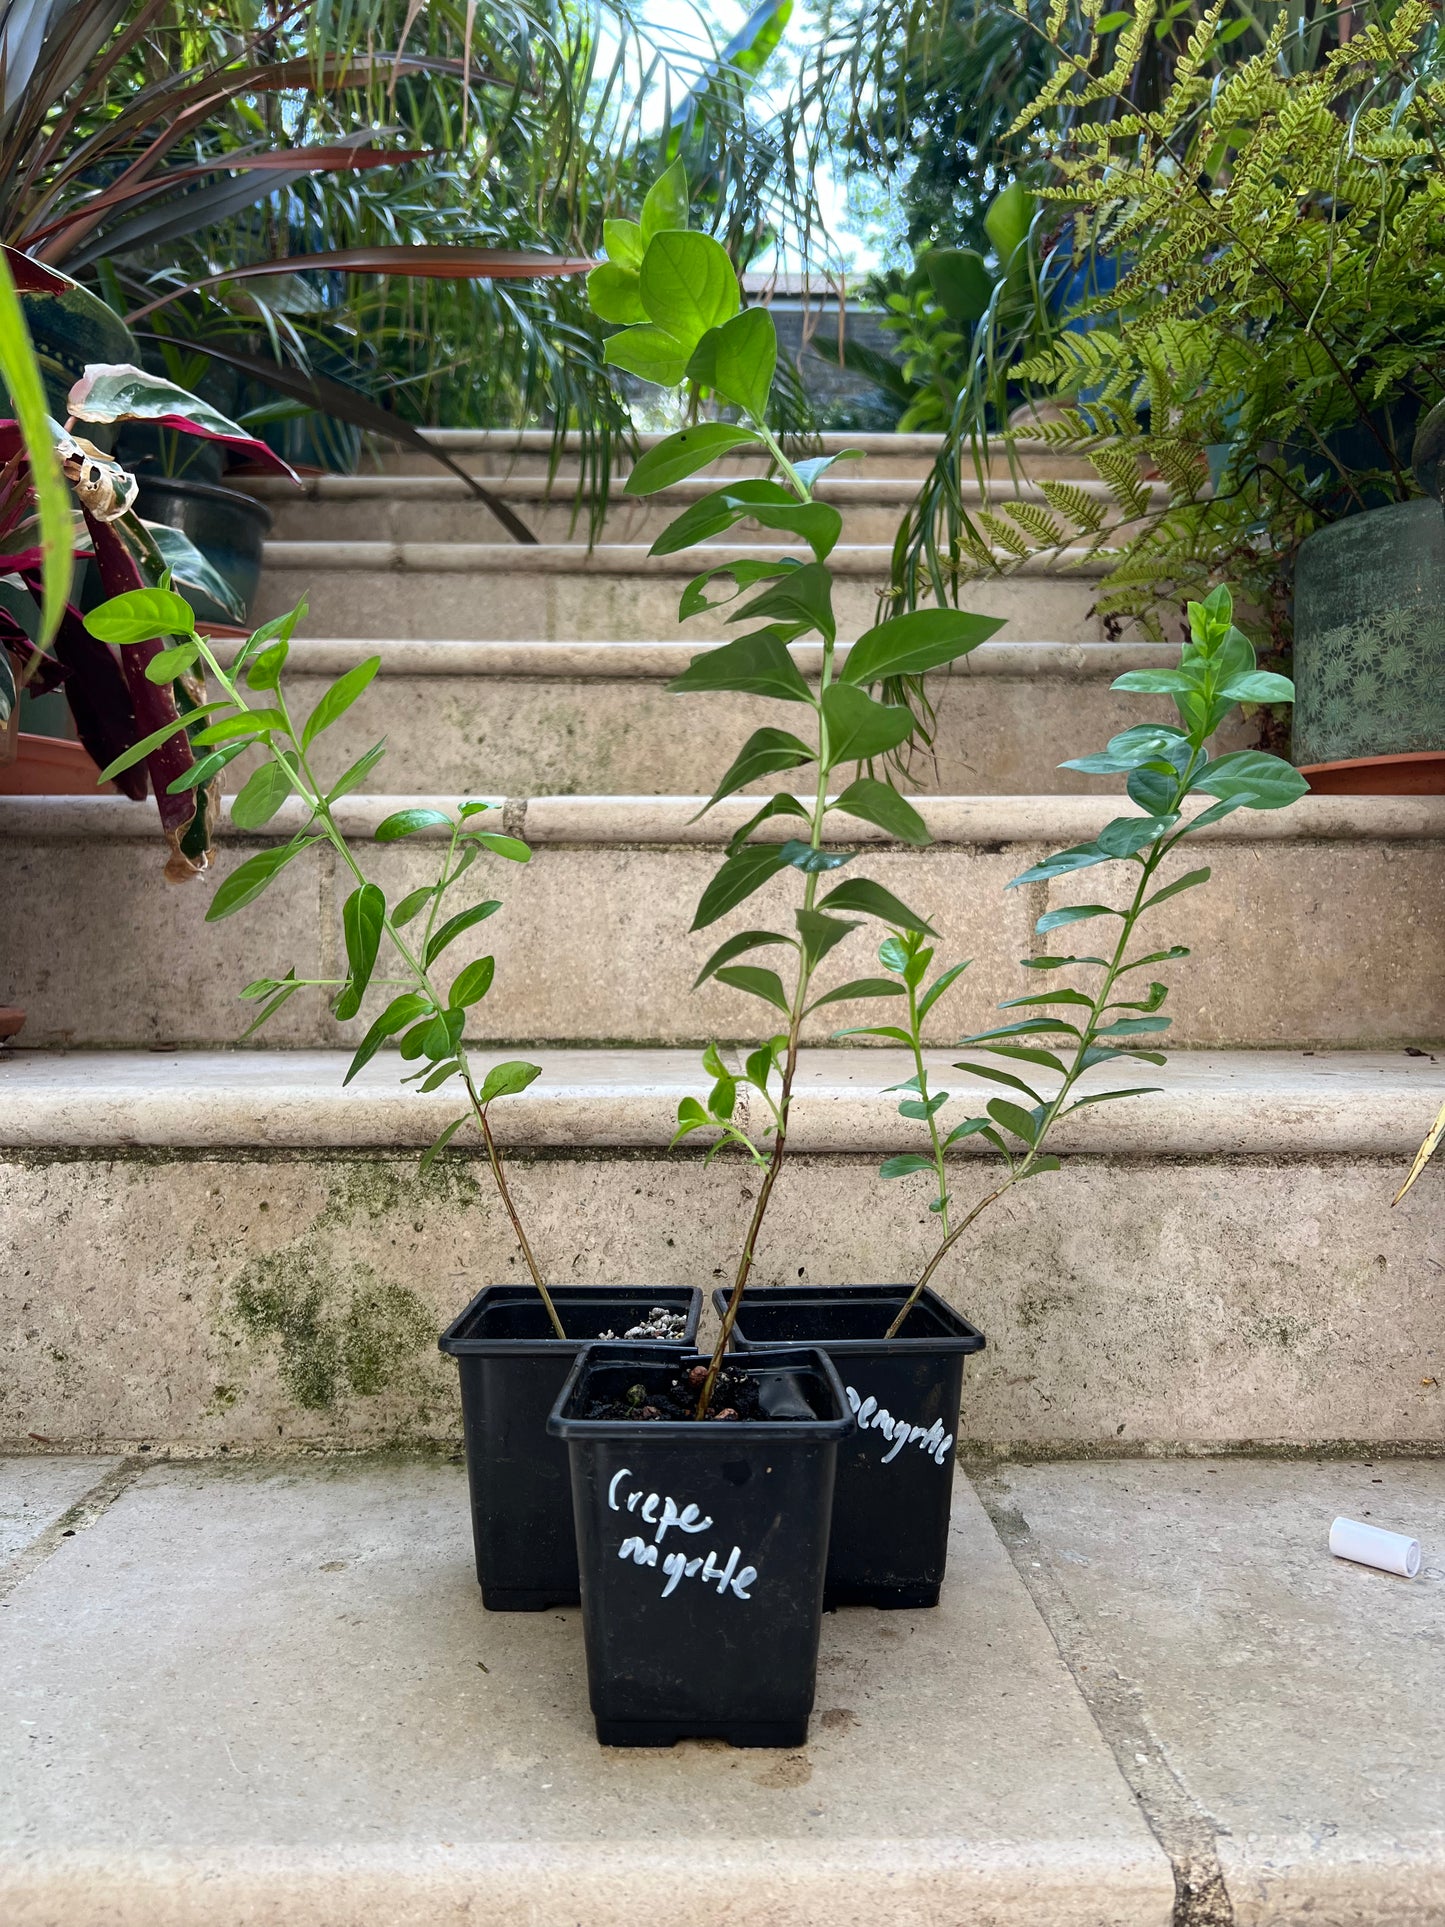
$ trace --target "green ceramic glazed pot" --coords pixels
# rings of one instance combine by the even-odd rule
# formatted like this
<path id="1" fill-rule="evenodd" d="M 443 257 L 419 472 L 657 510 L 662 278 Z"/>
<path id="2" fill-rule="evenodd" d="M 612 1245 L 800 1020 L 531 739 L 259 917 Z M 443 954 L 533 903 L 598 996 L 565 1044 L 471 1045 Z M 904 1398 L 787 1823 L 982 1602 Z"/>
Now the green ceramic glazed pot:
<path id="1" fill-rule="evenodd" d="M 1355 515 L 1316 531 L 1301 545 L 1295 575 L 1293 761 L 1300 767 L 1358 759 L 1445 750 L 1445 508 L 1428 496 Z"/>

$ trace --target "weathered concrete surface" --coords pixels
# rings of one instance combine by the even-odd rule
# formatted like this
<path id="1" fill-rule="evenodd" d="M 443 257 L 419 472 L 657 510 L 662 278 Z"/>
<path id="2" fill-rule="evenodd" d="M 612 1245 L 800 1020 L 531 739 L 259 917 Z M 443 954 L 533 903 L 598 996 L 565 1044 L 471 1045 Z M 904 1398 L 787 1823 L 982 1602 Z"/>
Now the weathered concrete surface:
<path id="1" fill-rule="evenodd" d="M 676 794 L 689 792 L 757 727 L 780 722 L 777 704 L 733 693 L 687 698 L 668 693 L 666 679 L 680 675 L 697 651 L 687 643 L 501 643 L 325 639 L 291 646 L 287 691 L 295 713 L 308 715 L 331 678 L 373 653 L 381 654 L 382 672 L 327 736 L 327 753 L 345 768 L 384 736 L 389 749 L 364 788 L 539 794 Z M 1084 793 L 1105 790 L 1111 781 L 1059 767 L 1135 723 L 1174 717 L 1167 701 L 1111 692 L 1110 680 L 1130 669 L 1171 665 L 1178 652 L 1145 644 L 1001 644 L 984 645 L 951 674 L 928 678 L 927 693 L 936 713 L 933 748 L 914 757 L 906 784 L 926 793 Z M 1218 751 L 1254 746 L 1259 724 L 1241 721 L 1218 737 Z M 794 652 L 816 675 L 817 649 Z M 250 762 L 242 758 L 228 779 L 235 788 Z M 746 786 L 749 794 L 777 787 L 771 778 Z"/>
<path id="2" fill-rule="evenodd" d="M 1086 1693 L 1089 1673 L 1122 1682 L 1148 1738 L 1137 1762 L 1147 1808 L 1150 1780 L 1165 1776 L 1194 1803 L 1211 1831 L 1236 1927 L 1317 1922 L 1346 1927 L 1434 1927 L 1445 1914 L 1445 1787 L 1437 1712 L 1445 1686 L 1445 1464 L 1383 1461 L 1371 1464 L 1129 1463 L 1001 1468 L 981 1479 L 981 1491 Z M 1327 1548 L 1330 1521 L 1341 1512 L 1409 1532 L 1422 1541 L 1423 1575 L 1412 1583 L 1335 1560 Z M 1117 1716 L 1105 1687 L 1095 1703 L 1107 1736 Z"/>
<path id="3" fill-rule="evenodd" d="M 478 476 L 544 476 L 553 464 L 553 440 L 549 430 L 512 430 L 434 429 L 426 431 L 428 440 Z M 837 476 L 920 481 L 932 465 L 941 445 L 941 438 L 924 434 L 825 434 L 808 440 L 808 452 L 839 456 L 856 449 L 863 459 L 830 471 Z M 1030 476 L 1097 479 L 1087 461 L 1077 453 L 1040 448 L 1024 454 L 1020 445 L 1011 464 L 1007 450 L 995 440 L 983 451 L 986 471 L 1005 481 L 1016 471 Z M 385 474 L 437 477 L 446 472 L 426 455 L 383 447 L 369 466 Z M 709 475 L 767 472 L 765 451 L 738 450 L 710 465 Z M 561 482 L 577 475 L 581 441 L 569 434 L 555 468 Z M 656 446 L 665 436 L 648 432 L 635 438 L 638 451 Z"/>
<path id="4" fill-rule="evenodd" d="M 1445 1004 L 1444 802 L 1431 798 L 1310 798 L 1286 812 L 1236 812 L 1175 854 L 1165 876 L 1210 862 L 1214 882 L 1170 901 L 1149 923 L 1151 948 L 1184 942 L 1195 954 L 1163 970 L 1170 987 L 1171 1043 L 1202 1047 L 1427 1045 L 1440 1037 Z M 246 982 L 268 975 L 339 977 L 345 971 L 339 919 L 352 877 L 326 847 L 304 853 L 251 908 L 217 926 L 202 921 L 211 882 L 167 886 L 150 808 L 107 797 L 0 799 L 0 894 L 13 920 L 5 990 L 28 1010 L 27 1043 L 111 1046 L 232 1043 L 253 1014 L 235 999 Z M 557 1044 L 758 1039 L 771 1024 L 770 1007 L 712 980 L 693 992 L 694 975 L 725 936 L 746 927 L 788 927 L 799 892 L 792 872 L 777 878 L 708 930 L 690 931 L 698 899 L 721 859 L 721 844 L 755 807 L 738 797 L 694 823 L 702 798 L 558 798 L 509 802 L 502 820 L 535 847 L 526 867 L 488 858 L 470 873 L 467 901 L 496 892 L 505 908 L 450 954 L 457 967 L 484 951 L 497 957 L 497 987 L 468 1019 L 474 1038 Z M 1046 908 L 1122 893 L 1107 872 L 1009 891 L 1007 883 L 1043 855 L 1095 833 L 1118 807 L 1115 799 L 1067 797 L 919 798 L 937 842 L 921 853 L 889 845 L 867 825 L 839 824 L 830 836 L 869 846 L 865 871 L 937 924 L 941 959 L 974 959 L 964 983 L 936 1007 L 929 1027 L 939 1044 L 993 1024 L 997 1002 L 1038 988 L 1018 962 L 1039 949 L 1033 926 Z M 263 1042 L 325 1046 L 355 1036 L 391 991 L 378 985 L 360 1019 L 338 1027 L 312 992 L 292 998 Z M 392 901 L 435 877 L 441 852 L 433 838 L 367 848 L 366 869 Z M 338 817 L 360 842 L 391 809 L 433 797 L 349 797 Z M 828 1006 L 809 1020 L 807 1035 L 819 1043 L 844 1026 L 880 1022 L 878 1003 Z M 284 810 L 260 837 L 223 834 L 214 878 L 300 821 Z M 857 934 L 829 960 L 830 983 L 870 974 L 876 930 Z"/>
<path id="5" fill-rule="evenodd" d="M 5 1580 L 7 1567 L 46 1533 L 114 1468 L 118 1460 L 99 1457 L 76 1458 L 35 1456 L 0 1460 L 0 1584 Z M 43 1447 L 48 1441 L 37 1437 L 27 1442 Z"/>
<path id="6" fill-rule="evenodd" d="M 686 1743 L 674 1751 L 603 1752 L 591 1736 L 577 1612 L 484 1616 L 472 1570 L 464 1477 L 458 1465 L 366 1462 L 315 1467 L 155 1467 L 13 1595 L 0 1635 L 14 1719 L 0 1736 L 0 1909 L 9 1927 L 373 1927 L 515 1927 L 520 1920 L 631 1927 L 640 1919 L 724 1927 L 836 1927 L 866 1893 L 869 1920 L 900 1927 L 1168 1927 L 1172 1874 L 976 1499 L 960 1491 L 951 1557 L 957 1577 L 934 1614 L 835 1614 L 826 1619 L 811 1742 L 791 1755 Z"/>
<path id="7" fill-rule="evenodd" d="M 425 1148 L 456 1107 L 447 1090 L 423 1096 L 400 1085 L 401 1059 L 384 1050 L 343 1089 L 348 1056 L 340 1052 L 49 1053 L 14 1048 L 0 1055 L 0 1144 L 22 1150 L 191 1149 Z M 1097 1107 L 1059 1122 L 1054 1140 L 1061 1151 L 1141 1159 L 1351 1155 L 1396 1158 L 1412 1150 L 1445 1093 L 1445 1069 L 1429 1055 L 1398 1053 L 1180 1052 L 1161 1066 L 1114 1065 L 1089 1073 L 1089 1089 L 1124 1088 L 1145 1076 L 1158 1090 L 1146 1101 Z M 539 1050 L 540 1078 L 493 1115 L 494 1128 L 503 1146 L 542 1151 L 663 1150 L 673 1134 L 677 1101 L 707 1081 L 692 1050 Z M 912 1065 L 907 1054 L 892 1047 L 866 1054 L 845 1048 L 801 1051 L 788 1139 L 800 1151 L 869 1155 L 903 1149 L 893 1086 Z M 948 1074 L 955 1053 L 929 1051 L 925 1058 L 933 1087 L 980 1093 L 976 1082 Z M 747 1129 L 765 1129 L 767 1114 L 743 1086 L 735 1116 Z M 954 1149 L 959 1158 L 989 1156 L 969 1139 Z M 1055 1081 L 1040 1070 L 1036 1087 L 1047 1094 Z"/>
<path id="8" fill-rule="evenodd" d="M 353 540 L 487 542 L 499 539 L 498 523 L 487 505 L 477 500 L 461 481 L 438 468 L 430 475 L 328 475 L 306 478 L 301 488 L 282 477 L 247 479 L 246 491 L 267 501 L 276 519 L 271 535 L 278 540 Z M 882 479 L 867 471 L 851 474 L 852 464 L 821 476 L 813 495 L 839 509 L 843 521 L 842 542 L 892 544 L 902 517 L 917 498 L 922 477 Z M 550 483 L 544 474 L 509 476 L 491 491 L 516 512 L 542 543 L 586 542 L 590 533 L 586 503 L 578 507 L 575 478 Z M 717 489 L 721 477 L 710 473 L 690 478 L 647 497 L 629 496 L 619 484 L 609 495 L 602 541 L 648 545 L 689 506 Z M 961 484 L 962 499 L 972 508 L 1002 505 L 1009 498 L 1047 506 L 1037 483 L 1010 484 L 1007 477 L 985 489 L 971 476 Z M 1078 484 L 1107 509 L 1112 530 L 1113 503 L 1103 482 Z M 736 528 L 741 540 L 768 540 L 756 524 L 746 520 Z M 1154 494 L 1166 495 L 1165 485 L 1155 483 Z"/>
<path id="9" fill-rule="evenodd" d="M 312 629 L 330 635 L 517 640 L 556 638 L 647 640 L 678 630 L 678 597 L 699 566 L 690 555 L 651 558 L 643 546 L 610 545 L 589 555 L 581 545 L 431 542 L 268 542 L 254 616 L 257 622 L 284 613 L 306 597 Z M 1012 639 L 1070 643 L 1103 640 L 1101 621 L 1090 614 L 1101 566 L 1024 564 L 1018 573 L 972 584 L 964 600 L 968 609 L 1008 620 Z M 833 605 L 841 636 L 853 637 L 877 621 L 877 596 L 887 583 L 891 550 L 888 544 L 839 547 L 829 559 L 835 577 Z M 740 632 L 720 616 L 702 614 L 689 620 L 686 631 L 697 640 L 730 639 Z M 774 557 L 776 548 L 722 543 L 708 546 L 708 567 L 731 556 L 752 559 Z"/>
<path id="10" fill-rule="evenodd" d="M 340 1091 L 340 1064 L 300 1056 L 171 1059 L 18 1059 L 0 1068 L 0 1116 L 20 1145 L 0 1168 L 6 1204 L 0 1251 L 0 1438 L 23 1445 L 31 1432 L 74 1446 L 258 1446 L 456 1436 L 455 1378 L 433 1336 L 483 1283 L 520 1276 L 509 1229 L 478 1158 L 453 1154 L 420 1180 L 414 1154 L 452 1110 L 399 1092 L 384 1065 L 354 1094 Z M 963 1435 L 989 1448 L 1353 1440 L 1439 1442 L 1444 1418 L 1445 1344 L 1438 1312 L 1438 1217 L 1445 1174 L 1429 1171 L 1397 1212 L 1387 1202 L 1443 1091 L 1440 1071 L 1413 1060 L 1279 1064 L 1257 1058 L 1150 1071 L 1176 1094 L 1085 1110 L 1061 1142 L 1079 1154 L 987 1213 L 936 1282 L 990 1338 L 967 1374 Z M 548 1275 L 581 1283 L 636 1279 L 711 1287 L 730 1276 L 756 1187 L 750 1166 L 661 1151 L 679 1093 L 699 1088 L 690 1064 L 665 1054 L 645 1089 L 597 1063 L 558 1063 L 496 1123 L 511 1145 L 512 1184 Z M 915 1276 L 938 1236 L 924 1181 L 880 1185 L 877 1158 L 910 1142 L 879 1089 L 906 1066 L 809 1063 L 794 1115 L 799 1155 L 786 1171 L 758 1253 L 758 1284 Z M 959 1166 L 956 1196 L 981 1197 L 990 1173 L 978 1162 Z"/>

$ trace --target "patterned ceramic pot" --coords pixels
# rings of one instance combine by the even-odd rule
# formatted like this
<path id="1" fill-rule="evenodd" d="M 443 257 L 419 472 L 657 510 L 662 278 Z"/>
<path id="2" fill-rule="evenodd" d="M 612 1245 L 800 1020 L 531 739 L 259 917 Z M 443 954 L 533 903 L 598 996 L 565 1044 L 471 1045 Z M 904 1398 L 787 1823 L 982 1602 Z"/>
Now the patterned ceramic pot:
<path id="1" fill-rule="evenodd" d="M 1371 510 L 1318 530 L 1301 545 L 1295 579 L 1293 758 L 1299 767 L 1445 750 L 1445 508 L 1431 497 Z"/>

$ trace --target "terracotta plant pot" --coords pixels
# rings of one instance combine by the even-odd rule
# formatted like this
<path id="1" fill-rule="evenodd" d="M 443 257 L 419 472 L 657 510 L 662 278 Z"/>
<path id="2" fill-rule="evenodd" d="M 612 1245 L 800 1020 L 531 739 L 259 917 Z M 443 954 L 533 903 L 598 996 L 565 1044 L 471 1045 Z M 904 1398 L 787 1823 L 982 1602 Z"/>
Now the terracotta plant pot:
<path id="1" fill-rule="evenodd" d="M 1304 766 L 1300 770 L 1314 794 L 1391 795 L 1445 795 L 1445 750 L 1341 760 Z"/>
<path id="2" fill-rule="evenodd" d="M 16 734 L 17 755 L 11 763 L 0 760 L 0 795 L 88 795 L 116 793 L 114 784 L 97 785 L 98 768 L 81 744 L 71 740 L 30 734 L 22 731 Z"/>

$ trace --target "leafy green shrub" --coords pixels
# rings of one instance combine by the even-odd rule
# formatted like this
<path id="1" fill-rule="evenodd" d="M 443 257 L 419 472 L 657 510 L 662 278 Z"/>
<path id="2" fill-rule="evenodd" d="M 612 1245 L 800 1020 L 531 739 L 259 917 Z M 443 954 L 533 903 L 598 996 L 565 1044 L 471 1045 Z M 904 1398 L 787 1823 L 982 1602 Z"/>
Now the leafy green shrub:
<path id="1" fill-rule="evenodd" d="M 920 815 L 892 784 L 864 772 L 835 787 L 834 772 L 886 758 L 912 741 L 919 725 L 908 707 L 875 699 L 869 686 L 943 667 L 975 648 L 1002 625 L 996 620 L 949 610 L 922 611 L 882 622 L 840 652 L 828 559 L 842 532 L 839 510 L 814 498 L 814 484 L 835 458 L 790 462 L 766 422 L 778 351 L 774 323 L 765 308 L 743 309 L 733 264 L 717 241 L 686 229 L 687 185 L 676 165 L 653 184 L 638 221 L 607 224 L 608 262 L 594 270 L 588 290 L 602 318 L 624 324 L 606 343 L 607 362 L 664 387 L 694 385 L 741 414 L 738 422 L 702 421 L 644 454 L 625 486 L 630 495 L 652 494 L 743 448 L 770 458 L 767 478 L 729 478 L 678 516 L 653 544 L 652 554 L 676 554 L 748 520 L 799 543 L 804 554 L 723 563 L 703 570 L 684 588 L 680 617 L 730 607 L 727 620 L 758 624 L 739 639 L 701 653 L 671 687 L 681 693 L 741 691 L 786 703 L 795 729 L 759 728 L 743 744 L 705 806 L 708 810 L 766 774 L 806 771 L 804 794 L 782 792 L 767 799 L 731 837 L 722 864 L 702 894 L 692 928 L 703 930 L 777 878 L 792 880 L 794 901 L 785 929 L 756 927 L 731 937 L 707 959 L 697 982 L 713 977 L 764 1002 L 782 1027 L 745 1061 L 744 1078 L 757 1089 L 773 1123 L 766 1150 L 735 1121 L 738 1080 L 712 1046 L 703 1060 L 712 1082 L 708 1097 L 682 1100 L 677 1137 L 709 1128 L 753 1158 L 763 1177 L 699 1410 L 705 1413 L 753 1261 L 758 1235 L 784 1161 L 801 1026 L 808 1013 L 843 999 L 901 994 L 894 982 L 871 977 L 819 989 L 819 967 L 868 918 L 927 934 L 928 921 L 854 868 L 865 852 L 824 842 L 829 820 L 855 818 L 919 848 L 932 840 Z M 822 639 L 822 671 L 816 691 L 802 676 L 788 646 L 811 634 Z M 778 956 L 779 969 L 740 960 L 762 951 Z M 797 831 L 777 841 L 779 818 Z"/>
<path id="2" fill-rule="evenodd" d="M 1290 17 L 1282 11 L 1259 52 L 1216 72 L 1220 47 L 1237 29 L 1216 0 L 1193 31 L 1158 107 L 1135 107 L 1156 21 L 1155 0 L 1136 0 L 1128 15 L 1093 20 L 1084 45 L 1073 45 L 1055 8 L 1053 73 L 1020 122 L 1065 126 L 1045 142 L 1056 173 L 1043 198 L 1072 218 L 1074 258 L 1108 253 L 1119 265 L 1118 283 L 1072 312 L 1076 324 L 1020 370 L 1041 397 L 1063 403 L 1056 417 L 1019 432 L 1017 444 L 1086 452 L 1110 500 L 1053 485 L 1047 515 L 969 518 L 948 561 L 963 579 L 1053 546 L 1118 556 L 1101 589 L 1100 613 L 1158 625 L 1159 612 L 1227 577 L 1283 638 L 1291 562 L 1302 539 L 1325 521 L 1420 492 L 1410 466 L 1415 423 L 1445 387 L 1445 186 L 1439 163 L 1445 131 L 1437 13 L 1423 0 L 1375 10 L 1351 40 L 1293 67 Z"/>

